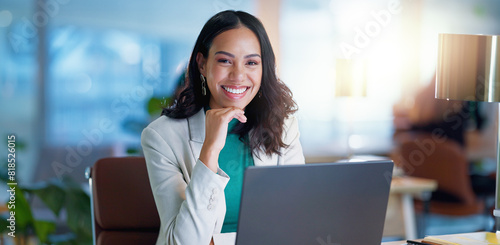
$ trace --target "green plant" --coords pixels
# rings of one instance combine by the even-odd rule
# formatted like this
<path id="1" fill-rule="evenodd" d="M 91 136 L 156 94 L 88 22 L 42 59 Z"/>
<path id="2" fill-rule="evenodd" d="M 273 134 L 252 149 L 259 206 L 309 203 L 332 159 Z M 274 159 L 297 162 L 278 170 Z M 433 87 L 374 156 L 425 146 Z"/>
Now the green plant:
<path id="1" fill-rule="evenodd" d="M 92 225 L 90 203 L 90 198 L 78 183 L 66 176 L 62 179 L 52 179 L 29 186 L 15 186 L 15 206 L 8 211 L 15 211 L 15 221 L 16 225 L 15 232 L 17 244 L 27 240 L 26 237 L 34 234 L 41 244 L 92 244 Z M 61 234 L 55 234 L 57 227 L 55 221 L 39 220 L 34 217 L 32 209 L 27 201 L 34 198 L 39 198 L 47 208 L 53 212 L 59 219 L 65 210 L 65 224 L 70 231 L 69 233 Z M 10 213 L 8 212 L 2 219 L 0 223 L 1 227 L 0 231 L 5 234 L 12 231 L 8 228 Z"/>
<path id="2" fill-rule="evenodd" d="M 151 119 L 154 119 L 160 116 L 163 108 L 167 107 L 173 104 L 173 102 L 175 95 L 171 93 L 163 95 L 153 96 L 148 99 L 146 104 L 145 109 L 150 118 L 146 119 L 127 118 L 123 121 L 122 125 L 123 129 L 131 134 L 136 136 L 140 136 L 141 132 L 151 121 Z M 126 150 L 127 155 L 142 155 L 142 149 L 137 146 L 129 146 Z M 184 71 L 179 77 L 176 82 L 176 90 L 184 86 L 186 71 Z"/>

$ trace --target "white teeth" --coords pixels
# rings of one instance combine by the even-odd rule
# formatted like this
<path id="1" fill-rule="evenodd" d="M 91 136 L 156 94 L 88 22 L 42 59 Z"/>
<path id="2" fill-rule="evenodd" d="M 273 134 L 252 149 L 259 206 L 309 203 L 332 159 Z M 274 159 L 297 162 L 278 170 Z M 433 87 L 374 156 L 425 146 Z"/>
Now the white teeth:
<path id="1" fill-rule="evenodd" d="M 247 87 L 246 87 L 238 89 L 234 89 L 223 86 L 222 87 L 223 89 L 231 93 L 236 94 L 240 94 L 244 92 L 249 88 Z"/>

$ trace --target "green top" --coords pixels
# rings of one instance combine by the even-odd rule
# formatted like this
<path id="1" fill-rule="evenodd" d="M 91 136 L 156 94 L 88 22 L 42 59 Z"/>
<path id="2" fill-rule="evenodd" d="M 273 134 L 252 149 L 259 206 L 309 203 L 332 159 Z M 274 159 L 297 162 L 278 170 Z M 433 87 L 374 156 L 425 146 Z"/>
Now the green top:
<path id="1" fill-rule="evenodd" d="M 226 213 L 222 229 L 222 233 L 231 232 L 236 232 L 237 228 L 241 196 L 242 192 L 243 178 L 245 169 L 249 166 L 253 166 L 254 162 L 250 148 L 239 139 L 239 134 L 229 133 L 238 123 L 238 119 L 233 119 L 228 126 L 228 132 L 224 148 L 221 151 L 219 157 L 219 167 L 231 178 L 224 190 L 226 203 Z"/>

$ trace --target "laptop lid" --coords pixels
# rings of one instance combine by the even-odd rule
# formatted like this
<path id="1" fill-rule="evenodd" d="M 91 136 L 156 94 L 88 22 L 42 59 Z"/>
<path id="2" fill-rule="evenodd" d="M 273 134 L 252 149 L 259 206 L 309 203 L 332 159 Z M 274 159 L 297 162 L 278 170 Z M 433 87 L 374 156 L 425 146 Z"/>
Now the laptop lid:
<path id="1" fill-rule="evenodd" d="M 328 163 L 298 165 L 249 167 L 245 172 L 236 243 L 238 245 L 253 244 L 300 244 L 337 245 L 360 244 L 380 244 L 382 236 L 392 175 L 393 161 L 375 161 L 369 162 Z"/>

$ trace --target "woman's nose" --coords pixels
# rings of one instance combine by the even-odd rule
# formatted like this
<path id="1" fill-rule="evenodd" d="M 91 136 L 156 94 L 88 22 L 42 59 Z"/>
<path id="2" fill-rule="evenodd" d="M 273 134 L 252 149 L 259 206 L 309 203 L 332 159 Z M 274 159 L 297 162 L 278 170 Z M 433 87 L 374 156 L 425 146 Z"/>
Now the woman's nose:
<path id="1" fill-rule="evenodd" d="M 230 79 L 238 82 L 243 81 L 245 76 L 245 68 L 241 65 L 235 65 L 232 70 L 230 75 Z"/>

